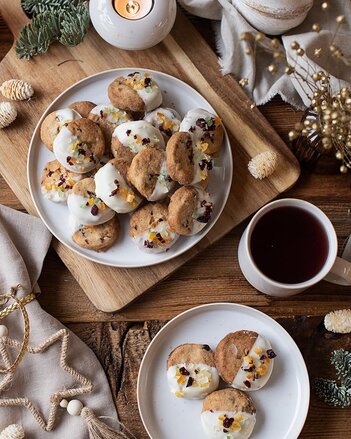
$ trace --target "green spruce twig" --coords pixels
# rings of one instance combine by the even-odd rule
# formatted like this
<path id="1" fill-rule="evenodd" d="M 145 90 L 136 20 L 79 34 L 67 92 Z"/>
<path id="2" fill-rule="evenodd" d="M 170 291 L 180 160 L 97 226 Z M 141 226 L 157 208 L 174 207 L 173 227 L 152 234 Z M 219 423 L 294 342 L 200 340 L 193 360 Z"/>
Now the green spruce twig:
<path id="1" fill-rule="evenodd" d="M 89 24 L 89 16 L 88 1 L 74 0 L 70 1 L 66 0 L 22 0 L 22 6 L 28 13 L 33 14 L 32 22 L 24 26 L 16 43 L 16 53 L 19 58 L 29 59 L 35 55 L 45 53 L 53 42 L 58 41 L 62 44 L 68 46 L 75 46 L 81 42 L 86 34 Z"/>
<path id="2" fill-rule="evenodd" d="M 343 349 L 332 351 L 330 362 L 335 368 L 337 377 L 339 381 L 321 378 L 314 379 L 313 387 L 318 397 L 328 404 L 341 407 L 343 408 L 351 406 L 351 353 Z"/>

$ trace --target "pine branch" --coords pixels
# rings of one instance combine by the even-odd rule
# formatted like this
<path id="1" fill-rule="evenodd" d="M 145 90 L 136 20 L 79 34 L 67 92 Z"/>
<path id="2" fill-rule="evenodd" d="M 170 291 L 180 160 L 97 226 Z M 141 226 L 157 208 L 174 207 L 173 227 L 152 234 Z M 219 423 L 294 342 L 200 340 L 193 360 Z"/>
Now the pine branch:
<path id="1" fill-rule="evenodd" d="M 332 352 L 331 360 L 331 364 L 333 364 L 336 370 L 337 376 L 341 379 L 347 378 L 347 377 L 351 378 L 351 352 L 345 351 L 344 349 L 340 349 Z"/>
<path id="2" fill-rule="evenodd" d="M 61 34 L 59 39 L 60 43 L 66 46 L 75 46 L 83 40 L 88 28 L 90 19 L 89 15 L 88 2 L 78 4 L 77 6 L 72 5 L 70 8 L 63 12 L 62 16 L 61 25 Z"/>
<path id="3" fill-rule="evenodd" d="M 56 11 L 60 9 L 68 8 L 72 5 L 74 6 L 78 4 L 80 0 L 21 0 L 21 5 L 24 11 L 28 14 L 32 16 L 45 12 L 50 11 Z"/>
<path id="4" fill-rule="evenodd" d="M 325 402 L 330 405 L 337 406 L 344 408 L 351 406 L 351 389 L 343 385 L 339 387 L 334 380 L 329 380 L 321 378 L 314 380 L 313 387 L 318 397 L 320 397 Z"/>
<path id="5" fill-rule="evenodd" d="M 24 26 L 16 43 L 16 53 L 18 57 L 28 59 L 36 54 L 44 53 L 48 50 L 49 46 L 53 41 L 57 40 L 60 34 L 60 21 L 59 16 L 56 12 L 50 11 L 52 12 L 45 12 L 34 17 L 31 23 Z"/>

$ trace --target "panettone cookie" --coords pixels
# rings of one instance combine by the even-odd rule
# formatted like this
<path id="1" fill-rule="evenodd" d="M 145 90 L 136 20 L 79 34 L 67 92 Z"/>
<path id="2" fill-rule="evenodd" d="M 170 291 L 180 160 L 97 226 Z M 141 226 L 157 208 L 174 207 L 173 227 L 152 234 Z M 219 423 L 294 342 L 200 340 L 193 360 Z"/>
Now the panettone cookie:
<path id="1" fill-rule="evenodd" d="M 276 355 L 273 350 L 269 341 L 254 331 L 241 330 L 226 335 L 219 343 L 215 351 L 215 360 L 218 371 L 222 379 L 233 387 L 239 389 L 247 391 L 257 390 L 263 387 L 270 378 L 273 368 L 274 359 Z"/>
<path id="2" fill-rule="evenodd" d="M 162 101 L 162 93 L 157 83 L 148 73 L 134 72 L 125 77 L 121 76 L 115 79 L 108 87 L 108 95 L 111 102 L 115 107 L 128 111 L 135 112 L 140 112 L 151 111 L 161 105 Z"/>
<path id="3" fill-rule="evenodd" d="M 176 241 L 179 235 L 170 231 L 167 220 L 168 216 L 168 211 L 167 206 L 163 203 L 148 203 L 134 212 L 130 220 L 130 229 L 129 234 L 137 246 L 142 250 L 149 253 L 159 253 L 167 251 Z"/>
<path id="4" fill-rule="evenodd" d="M 202 399 L 207 395 L 217 389 L 219 382 L 219 376 L 215 365 L 213 353 L 210 347 L 206 344 L 183 344 L 174 349 L 169 356 L 167 363 L 167 377 L 169 386 L 171 391 L 176 397 L 188 399 Z"/>
<path id="5" fill-rule="evenodd" d="M 172 179 L 182 185 L 189 185 L 199 183 L 207 180 L 209 171 L 213 169 L 213 164 L 211 158 L 196 148 L 190 133 L 183 132 L 179 132 L 172 135 L 168 142 L 166 147 L 167 159 L 167 171 Z"/>
<path id="6" fill-rule="evenodd" d="M 49 199 L 51 201 L 61 203 L 66 203 L 68 196 L 71 192 L 73 187 L 78 181 L 82 179 L 82 175 L 74 173 L 64 168 L 56 159 L 52 161 L 48 162 L 43 170 L 40 184 L 41 186 L 41 191 L 45 198 Z"/>
<path id="7" fill-rule="evenodd" d="M 105 152 L 107 155 L 110 151 L 112 136 L 113 132 L 118 125 L 128 122 L 131 118 L 130 115 L 123 110 L 118 109 L 111 104 L 103 104 L 96 106 L 90 111 L 89 118 L 100 126 L 105 138 Z"/>
<path id="8" fill-rule="evenodd" d="M 95 183 L 93 178 L 85 178 L 74 185 L 72 192 L 69 195 L 67 201 L 68 208 L 71 214 L 79 225 L 97 225 L 105 223 L 114 217 L 115 213 L 113 210 L 109 209 L 101 199 L 96 196 Z"/>
<path id="9" fill-rule="evenodd" d="M 203 109 L 198 108 L 188 111 L 180 125 L 180 131 L 188 132 L 192 134 L 196 147 L 207 154 L 213 154 L 219 151 L 223 143 L 224 133 L 223 125 L 219 117 Z"/>
<path id="10" fill-rule="evenodd" d="M 106 222 L 102 224 L 93 226 L 84 226 L 82 225 L 73 233 L 72 238 L 75 243 L 80 246 L 80 247 L 99 252 L 100 251 L 104 251 L 111 247 L 115 242 L 119 236 L 120 226 L 118 219 L 115 215 L 113 218 Z"/>
<path id="11" fill-rule="evenodd" d="M 55 139 L 59 133 L 62 128 L 67 124 L 72 121 L 81 118 L 81 116 L 78 112 L 73 109 L 68 108 L 64 108 L 55 111 L 46 116 L 43 121 L 40 128 L 40 138 L 47 148 L 51 151 L 53 150 L 53 144 Z"/>
<path id="12" fill-rule="evenodd" d="M 148 122 L 141 120 L 139 121 L 131 121 L 117 126 L 112 135 L 112 143 L 111 147 L 112 153 L 115 158 L 123 157 L 126 162 L 129 158 L 131 164 L 132 157 L 146 148 L 155 147 L 159 149 L 164 149 L 165 145 L 163 137 L 160 131 L 154 127 Z"/>
<path id="13" fill-rule="evenodd" d="M 166 165 L 166 156 L 165 151 L 159 150 L 155 148 L 147 148 L 136 155 L 132 161 L 128 171 L 128 179 L 139 192 L 143 196 L 150 201 L 157 201 L 165 197 L 170 191 L 172 189 L 173 183 L 167 172 Z"/>
<path id="14" fill-rule="evenodd" d="M 199 187 L 187 186 L 183 186 L 174 192 L 171 198 L 168 209 L 169 213 L 168 219 L 169 225 L 171 230 L 181 235 L 190 236 L 200 232 L 207 224 L 210 221 L 213 209 L 213 204 L 209 195 L 209 194 Z"/>
<path id="15" fill-rule="evenodd" d="M 77 173 L 87 173 L 96 167 L 104 154 L 105 146 L 104 136 L 99 126 L 89 119 L 82 118 L 71 122 L 64 126 L 54 140 L 53 149 L 56 159 L 66 168 Z"/>
<path id="16" fill-rule="evenodd" d="M 133 211 L 138 207 L 142 200 L 138 193 L 126 181 L 124 172 L 125 170 L 125 164 L 120 162 L 119 159 L 112 159 L 95 174 L 96 193 L 105 203 L 105 204 L 118 213 L 127 213 Z"/>
<path id="17" fill-rule="evenodd" d="M 251 435 L 255 426 L 256 420 L 256 410 L 252 400 L 247 394 L 236 389 L 224 389 L 215 391 L 206 397 L 204 401 L 201 416 L 201 421 L 205 435 L 210 439 L 248 439 Z"/>
<path id="18" fill-rule="evenodd" d="M 175 133 L 179 131 L 180 127 L 180 123 L 181 116 L 173 109 L 169 108 L 165 108 L 159 107 L 146 115 L 143 119 L 150 123 L 158 129 L 159 129 L 164 136 L 166 141 Z"/>
<path id="19" fill-rule="evenodd" d="M 91 111 L 96 105 L 95 103 L 88 101 L 78 101 L 69 105 L 69 108 L 74 110 L 80 114 L 82 118 L 88 118 L 89 115 Z"/>

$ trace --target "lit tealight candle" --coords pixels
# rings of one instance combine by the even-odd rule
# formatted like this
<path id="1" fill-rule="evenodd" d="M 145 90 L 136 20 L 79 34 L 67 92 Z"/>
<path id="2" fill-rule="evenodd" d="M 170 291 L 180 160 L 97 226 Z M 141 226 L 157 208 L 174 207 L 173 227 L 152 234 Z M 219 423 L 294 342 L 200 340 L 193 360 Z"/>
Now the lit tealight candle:
<path id="1" fill-rule="evenodd" d="M 114 8 L 119 15 L 127 19 L 132 20 L 137 20 L 142 18 L 149 14 L 153 7 L 153 0 L 114 0 Z"/>

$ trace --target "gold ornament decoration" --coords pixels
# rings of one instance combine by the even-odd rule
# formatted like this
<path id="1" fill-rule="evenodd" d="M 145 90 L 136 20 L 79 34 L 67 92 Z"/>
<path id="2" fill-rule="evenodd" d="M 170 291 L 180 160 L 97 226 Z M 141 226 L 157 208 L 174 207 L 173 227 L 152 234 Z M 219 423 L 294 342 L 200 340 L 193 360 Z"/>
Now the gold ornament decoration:
<path id="1" fill-rule="evenodd" d="M 3 430 L 0 434 L 0 439 L 23 439 L 25 438 L 25 434 L 24 430 L 22 426 L 18 424 L 11 424 Z"/>
<path id="2" fill-rule="evenodd" d="M 330 312 L 325 316 L 324 321 L 325 328 L 329 331 L 342 334 L 351 333 L 351 309 L 344 309 L 342 310 L 338 310 Z"/>
<path id="3" fill-rule="evenodd" d="M 248 169 L 252 176 L 257 179 L 261 180 L 273 174 L 277 167 L 278 163 L 278 156 L 276 152 L 268 150 L 259 154 L 252 158 L 248 164 Z"/>
<path id="4" fill-rule="evenodd" d="M 1 94 L 6 98 L 12 100 L 28 100 L 33 96 L 34 92 L 33 88 L 30 83 L 26 81 L 18 79 L 11 79 L 2 83 L 0 90 Z"/>
<path id="5" fill-rule="evenodd" d="M 11 103 L 7 102 L 0 102 L 0 129 L 2 129 L 8 126 L 15 120 L 17 116 L 17 112 L 15 108 Z"/>
<path id="6" fill-rule="evenodd" d="M 318 23 L 314 23 L 312 26 L 312 30 L 315 32 L 319 33 L 321 29 L 320 24 Z"/>
<path id="7" fill-rule="evenodd" d="M 239 80 L 239 85 L 243 87 L 247 86 L 249 81 L 248 82 L 248 78 L 243 78 Z"/>

